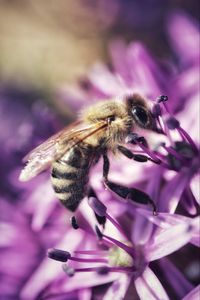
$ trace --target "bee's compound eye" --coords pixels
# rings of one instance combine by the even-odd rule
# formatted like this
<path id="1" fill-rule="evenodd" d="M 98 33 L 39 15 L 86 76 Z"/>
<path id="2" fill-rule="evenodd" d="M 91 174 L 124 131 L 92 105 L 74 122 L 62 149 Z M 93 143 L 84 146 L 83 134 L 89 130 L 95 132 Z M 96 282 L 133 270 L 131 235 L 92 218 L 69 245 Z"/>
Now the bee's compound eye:
<path id="1" fill-rule="evenodd" d="M 135 106 L 134 108 L 133 106 L 132 113 L 133 115 L 136 120 L 139 124 L 141 126 L 146 126 L 149 121 L 148 115 L 145 109 L 144 109 L 140 106 Z"/>

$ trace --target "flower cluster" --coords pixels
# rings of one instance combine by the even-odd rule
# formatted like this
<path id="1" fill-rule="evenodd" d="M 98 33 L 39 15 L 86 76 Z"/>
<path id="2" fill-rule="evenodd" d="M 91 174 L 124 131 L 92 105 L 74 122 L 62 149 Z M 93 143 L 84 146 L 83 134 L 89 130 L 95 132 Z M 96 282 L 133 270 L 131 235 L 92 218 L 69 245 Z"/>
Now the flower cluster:
<path id="1" fill-rule="evenodd" d="M 120 216 L 120 222 L 116 221 L 108 211 L 107 207 L 96 197 L 89 197 L 88 201 L 100 225 L 92 224 L 93 234 L 88 237 L 89 240 L 98 238 L 98 242 L 95 248 L 89 249 L 82 245 L 80 250 L 75 250 L 72 254 L 64 250 L 50 249 L 47 255 L 52 259 L 68 263 L 63 265 L 63 269 L 70 277 L 83 272 L 94 272 L 106 278 L 110 274 L 120 273 L 107 291 L 103 299 L 111 299 L 117 295 L 118 299 L 124 299 L 129 286 L 134 284 L 140 299 L 170 299 L 159 280 L 149 266 L 150 262 L 157 261 L 161 268 L 173 268 L 173 276 L 166 271 L 166 280 L 175 289 L 178 296 L 183 297 L 186 292 L 190 292 L 193 287 L 173 264 L 165 257 L 189 243 L 199 247 L 199 217 L 191 218 L 184 215 L 174 213 L 179 203 L 186 209 L 188 214 L 196 214 L 197 203 L 190 187 L 191 180 L 199 171 L 199 150 L 189 135 L 181 126 L 179 122 L 169 111 L 166 96 L 160 96 L 152 108 L 152 112 L 157 122 L 157 131 L 163 133 L 166 142 L 159 143 L 153 151 L 149 148 L 145 138 L 132 134 L 126 142 L 138 146 L 138 150 L 134 146 L 134 151 L 148 156 L 156 165 L 149 170 L 150 176 L 146 178 L 148 185 L 148 193 L 156 202 L 158 209 L 158 216 L 147 210 L 136 208 L 133 203 L 128 200 L 120 205 L 124 207 L 123 212 Z M 74 216 L 72 222 L 72 228 L 87 232 L 91 230 L 80 228 Z M 184 290 L 173 285 L 177 278 L 185 286 Z M 169 172 L 173 172 L 170 182 L 162 182 Z M 127 233 L 124 229 L 127 224 L 132 228 Z M 152 178 L 152 171 L 156 178 Z M 90 217 L 89 227 L 92 222 Z"/>
<path id="2" fill-rule="evenodd" d="M 75 90 L 67 88 L 60 92 L 62 104 L 71 104 L 73 110 L 77 110 L 101 99 L 108 99 L 138 92 L 151 100 L 152 113 L 157 125 L 157 133 L 143 132 L 130 136 L 126 141 L 130 151 L 150 157 L 147 163 L 130 162 L 127 158 L 112 158 L 110 179 L 129 188 L 135 187 L 145 192 L 155 204 L 157 213 L 152 214 L 152 208 L 137 204 L 129 199 L 121 199 L 103 186 L 101 162 L 92 170 L 90 184 L 95 192 L 93 196 L 83 200 L 75 216 L 64 210 L 55 198 L 47 176 L 43 174 L 25 186 L 16 181 L 16 173 L 19 173 L 19 161 L 25 153 L 58 127 L 55 115 L 37 101 L 31 108 L 32 114 L 27 116 L 28 110 L 15 100 L 15 108 L 8 121 L 4 116 L 5 94 L 1 94 L 1 119 L 8 131 L 7 138 L 1 140 L 6 146 L 1 157 L 8 157 L 11 166 L 7 170 L 5 183 L 2 187 L 1 207 L 2 215 L 0 225 L 6 234 L 0 238 L 0 251 L 2 279 L 0 283 L 0 297 L 7 300 L 18 299 L 22 300 L 47 299 L 61 300 L 98 299 L 108 300 L 113 299 L 197 299 L 199 291 L 198 282 L 198 263 L 195 259 L 199 242 L 198 196 L 199 170 L 198 120 L 196 105 L 199 93 L 197 62 L 198 62 L 198 46 L 190 36 L 199 34 L 195 23 L 182 14 L 171 15 L 167 33 L 174 50 L 173 62 L 163 65 L 158 64 L 141 43 L 135 42 L 127 46 L 121 41 L 112 42 L 110 50 L 113 64 L 112 70 L 105 65 L 97 64 Z M 2 158 L 2 173 L 7 169 Z M 43 124 L 44 120 L 48 122 L 47 133 Z M 13 135 L 14 127 L 20 129 Z M 6 186 L 10 187 L 6 196 Z M 16 100 L 16 94 L 11 98 Z M 17 195 L 13 193 L 17 188 Z M 59 262 L 63 263 L 62 269 Z"/>

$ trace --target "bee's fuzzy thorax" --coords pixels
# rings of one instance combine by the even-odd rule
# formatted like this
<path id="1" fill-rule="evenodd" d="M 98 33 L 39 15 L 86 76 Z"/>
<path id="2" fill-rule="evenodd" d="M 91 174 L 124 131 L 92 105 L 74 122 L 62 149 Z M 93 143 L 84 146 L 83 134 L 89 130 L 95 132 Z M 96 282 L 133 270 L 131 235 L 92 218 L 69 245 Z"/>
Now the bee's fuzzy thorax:
<path id="1" fill-rule="evenodd" d="M 115 151 L 116 145 L 123 142 L 126 135 L 131 130 L 133 121 L 128 113 L 126 103 L 118 100 L 109 100 L 111 101 L 102 102 L 98 103 L 84 111 L 83 110 L 82 117 L 83 121 L 87 124 L 94 124 L 99 122 L 108 120 L 111 116 L 112 120 L 108 126 L 108 127 L 100 131 L 92 137 L 88 139 L 88 142 L 95 144 L 94 138 L 96 140 L 96 144 L 99 144 L 99 141 L 104 139 L 106 148 L 112 151 Z"/>

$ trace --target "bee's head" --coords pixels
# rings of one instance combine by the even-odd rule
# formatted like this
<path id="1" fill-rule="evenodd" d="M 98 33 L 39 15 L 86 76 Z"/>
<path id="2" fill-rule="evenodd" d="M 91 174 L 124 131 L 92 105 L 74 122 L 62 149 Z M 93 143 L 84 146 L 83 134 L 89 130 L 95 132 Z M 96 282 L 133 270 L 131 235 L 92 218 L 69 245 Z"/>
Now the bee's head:
<path id="1" fill-rule="evenodd" d="M 146 103 L 144 99 L 138 94 L 134 94 L 132 95 L 127 97 L 126 100 L 127 105 L 128 109 L 129 116 L 133 119 L 134 124 L 138 126 L 139 127 L 147 129 L 152 129 L 153 127 L 153 118 L 151 112 Z"/>

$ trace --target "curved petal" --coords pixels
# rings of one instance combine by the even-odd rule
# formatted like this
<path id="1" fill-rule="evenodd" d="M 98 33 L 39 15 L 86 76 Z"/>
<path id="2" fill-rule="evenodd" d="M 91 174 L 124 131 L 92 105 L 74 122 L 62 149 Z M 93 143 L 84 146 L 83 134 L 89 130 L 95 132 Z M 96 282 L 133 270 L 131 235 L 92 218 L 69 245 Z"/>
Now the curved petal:
<path id="1" fill-rule="evenodd" d="M 177 295 L 179 299 L 180 299 L 193 289 L 193 286 L 184 276 L 176 267 L 171 261 L 166 258 L 160 260 L 160 265 L 161 267 L 164 271 L 164 275 L 170 284 L 173 289 L 174 293 L 175 291 Z"/>
<path id="2" fill-rule="evenodd" d="M 135 281 L 135 286 L 138 294 L 141 300 L 156 300 L 160 299 L 165 300 L 169 300 L 169 298 L 165 291 L 160 282 L 151 269 L 147 267 L 143 274 L 138 278 Z"/>
<path id="3" fill-rule="evenodd" d="M 198 285 L 198 286 L 185 296 L 182 300 L 199 300 L 200 294 L 200 285 Z"/>
<path id="4" fill-rule="evenodd" d="M 108 290 L 102 300 L 108 300 L 112 299 L 119 300 L 124 299 L 124 297 L 127 291 L 131 280 L 131 276 L 125 275 L 127 274 L 124 274 L 120 275 L 119 279 L 114 282 Z"/>
<path id="5" fill-rule="evenodd" d="M 194 222 L 187 223 L 183 223 L 166 229 L 159 232 L 154 235 L 154 238 L 146 248 L 146 256 L 148 260 L 149 261 L 153 261 L 168 255 L 176 251 L 182 247 L 190 241 L 193 235 L 196 231 L 195 224 L 198 220 L 194 220 Z"/>

